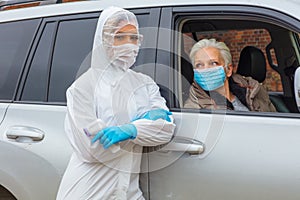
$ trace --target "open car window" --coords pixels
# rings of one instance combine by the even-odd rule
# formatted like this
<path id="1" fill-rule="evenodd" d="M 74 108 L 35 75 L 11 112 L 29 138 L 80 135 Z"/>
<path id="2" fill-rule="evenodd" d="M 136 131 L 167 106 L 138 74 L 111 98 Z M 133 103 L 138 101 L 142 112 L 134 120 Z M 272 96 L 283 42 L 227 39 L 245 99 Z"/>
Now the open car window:
<path id="1" fill-rule="evenodd" d="M 244 76 L 250 76 L 260 82 L 267 90 L 271 101 L 278 112 L 291 113 L 298 112 L 293 99 L 292 85 L 293 81 L 293 74 L 299 63 L 297 42 L 299 33 L 276 24 L 259 19 L 236 19 L 236 17 L 225 19 L 216 17 L 211 19 L 207 18 L 201 18 L 184 16 L 182 19 L 177 19 L 178 42 L 177 46 L 178 52 L 176 63 L 178 71 L 178 98 L 180 108 L 184 108 L 184 105 L 190 94 L 189 90 L 193 81 L 193 68 L 189 58 L 189 54 L 192 47 L 197 41 L 205 38 L 207 39 L 214 38 L 218 41 L 225 42 L 229 48 L 232 56 L 233 71 Z M 248 67 L 253 60 L 248 60 L 241 57 L 241 52 L 249 47 L 253 47 L 262 52 L 265 62 L 259 61 L 256 68 L 260 72 L 251 72 L 240 69 L 243 67 Z"/>

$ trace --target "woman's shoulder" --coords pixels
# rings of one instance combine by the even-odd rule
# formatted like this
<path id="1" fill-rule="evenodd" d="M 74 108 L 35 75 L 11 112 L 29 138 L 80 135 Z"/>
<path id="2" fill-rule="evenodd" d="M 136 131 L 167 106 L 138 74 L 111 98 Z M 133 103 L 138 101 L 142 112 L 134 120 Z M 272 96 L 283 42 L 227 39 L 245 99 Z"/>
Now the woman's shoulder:
<path id="1" fill-rule="evenodd" d="M 232 77 L 234 81 L 235 82 L 243 86 L 250 86 L 259 85 L 259 82 L 255 79 L 249 76 L 243 76 L 239 74 L 234 73 L 232 76 Z"/>

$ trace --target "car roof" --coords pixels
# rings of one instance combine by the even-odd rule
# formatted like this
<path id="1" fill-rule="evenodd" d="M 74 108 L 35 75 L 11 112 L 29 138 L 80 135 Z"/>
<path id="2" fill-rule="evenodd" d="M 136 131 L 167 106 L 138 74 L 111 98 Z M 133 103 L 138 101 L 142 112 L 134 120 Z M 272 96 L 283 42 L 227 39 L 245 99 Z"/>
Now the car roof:
<path id="1" fill-rule="evenodd" d="M 72 2 L 40 6 L 28 8 L 24 8 L 12 10 L 2 11 L 0 13 L 0 22 L 11 21 L 26 19 L 36 18 L 50 16 L 56 16 L 69 14 L 76 13 L 80 13 L 93 12 L 100 11 L 109 6 L 116 6 L 129 9 L 132 8 L 142 8 L 151 7 L 172 6 L 195 5 L 242 5 L 255 6 L 269 8 L 291 15 L 299 19 L 300 17 L 299 11 L 300 7 L 300 2 L 297 0 L 200 0 L 202 1 L 196 0 L 145 0 L 141 1 L 131 0 L 116 0 L 112 1 L 108 0 L 98 0 L 96 1 L 86 1 Z"/>

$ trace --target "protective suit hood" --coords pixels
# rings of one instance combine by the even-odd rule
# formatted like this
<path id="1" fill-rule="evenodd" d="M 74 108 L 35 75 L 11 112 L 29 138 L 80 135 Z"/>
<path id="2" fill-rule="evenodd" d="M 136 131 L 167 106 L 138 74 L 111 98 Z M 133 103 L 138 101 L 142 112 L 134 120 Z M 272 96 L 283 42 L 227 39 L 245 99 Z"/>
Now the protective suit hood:
<path id="1" fill-rule="evenodd" d="M 110 55 L 111 47 L 113 46 L 114 34 L 121 28 L 129 24 L 134 26 L 138 29 L 138 23 L 136 18 L 134 14 L 128 11 L 121 8 L 115 7 L 109 7 L 102 12 L 99 18 L 96 29 L 94 38 L 92 54 L 91 59 L 91 69 L 98 69 L 107 71 L 114 71 L 113 73 L 117 73 L 115 71 L 118 71 L 114 65 L 112 67 L 113 59 Z"/>

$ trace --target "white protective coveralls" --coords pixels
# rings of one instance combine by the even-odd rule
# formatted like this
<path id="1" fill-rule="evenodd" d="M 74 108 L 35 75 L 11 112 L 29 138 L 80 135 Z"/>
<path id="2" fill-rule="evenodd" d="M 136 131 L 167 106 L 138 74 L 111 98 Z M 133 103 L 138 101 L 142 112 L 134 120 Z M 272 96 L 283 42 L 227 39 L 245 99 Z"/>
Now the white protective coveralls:
<path id="1" fill-rule="evenodd" d="M 143 74 L 135 72 L 130 69 L 126 70 L 111 64 L 113 62 L 109 57 L 105 45 L 109 44 L 104 40 L 109 40 L 103 32 L 114 33 L 126 24 L 132 24 L 138 28 L 138 24 L 136 18 L 133 13 L 117 7 L 111 7 L 104 10 L 101 14 L 99 18 L 95 34 L 92 54 L 91 59 L 91 67 L 74 82 L 67 90 L 67 113 L 65 123 L 65 129 L 70 142 L 74 150 L 63 178 L 58 192 L 57 199 L 83 200 L 90 199 L 128 199 L 132 200 L 139 199 L 144 199 L 139 188 L 139 175 L 141 160 L 143 146 L 155 146 L 169 142 L 173 134 L 175 127 L 172 116 L 170 122 L 160 119 L 154 121 L 145 119 L 132 120 L 142 116 L 149 110 L 160 108 L 168 110 L 165 103 L 165 99 L 161 97 L 158 86 L 151 78 Z M 127 140 L 114 145 L 105 150 L 102 145 L 98 142 L 91 144 L 92 137 L 86 135 L 84 129 L 86 129 L 94 135 L 104 127 L 117 126 L 128 123 L 134 124 L 137 130 L 137 137 L 133 140 Z"/>

